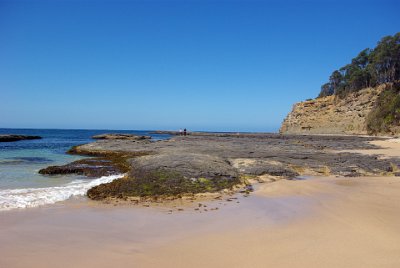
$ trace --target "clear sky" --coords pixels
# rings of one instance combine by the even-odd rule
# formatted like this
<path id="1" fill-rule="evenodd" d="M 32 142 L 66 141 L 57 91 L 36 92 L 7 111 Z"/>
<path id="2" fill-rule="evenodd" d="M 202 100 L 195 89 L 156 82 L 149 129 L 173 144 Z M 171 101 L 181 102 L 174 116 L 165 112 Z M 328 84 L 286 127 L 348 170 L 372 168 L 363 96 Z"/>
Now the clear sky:
<path id="1" fill-rule="evenodd" d="M 192 130 L 237 131 L 276 131 L 294 103 L 318 95 L 321 84 L 326 82 L 331 72 L 347 63 L 364 48 L 374 47 L 381 37 L 400 31 L 400 1 L 203 1 L 87 1 L 69 0 L 36 1 L 0 0 L 0 127 L 21 128 L 85 128 L 108 129 L 176 129 L 185 127 Z"/>

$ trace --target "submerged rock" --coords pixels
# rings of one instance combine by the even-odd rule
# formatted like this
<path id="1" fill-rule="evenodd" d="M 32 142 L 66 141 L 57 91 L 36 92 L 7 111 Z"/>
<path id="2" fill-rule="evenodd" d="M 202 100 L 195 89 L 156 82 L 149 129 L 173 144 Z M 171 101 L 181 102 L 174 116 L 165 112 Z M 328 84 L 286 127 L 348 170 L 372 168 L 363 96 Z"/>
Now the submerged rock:
<path id="1" fill-rule="evenodd" d="M 8 134 L 6 135 L 0 135 L 0 142 L 11 142 L 23 140 L 28 140 L 41 139 L 43 138 L 39 136 L 21 135 Z"/>
<path id="2" fill-rule="evenodd" d="M 69 174 L 83 175 L 89 177 L 99 177 L 119 174 L 122 173 L 120 169 L 113 164 L 112 160 L 91 158 L 89 159 L 84 159 L 73 162 L 65 165 L 57 166 L 50 166 L 46 168 L 39 171 L 40 174 L 52 175 Z"/>
<path id="3" fill-rule="evenodd" d="M 17 164 L 15 165 L 24 164 L 35 164 L 39 163 L 43 164 L 44 163 L 49 163 L 54 161 L 50 159 L 43 157 L 8 157 L 4 159 L 6 160 L 0 161 L 0 165 L 3 164 L 8 164 L 6 165 L 13 164 Z"/>

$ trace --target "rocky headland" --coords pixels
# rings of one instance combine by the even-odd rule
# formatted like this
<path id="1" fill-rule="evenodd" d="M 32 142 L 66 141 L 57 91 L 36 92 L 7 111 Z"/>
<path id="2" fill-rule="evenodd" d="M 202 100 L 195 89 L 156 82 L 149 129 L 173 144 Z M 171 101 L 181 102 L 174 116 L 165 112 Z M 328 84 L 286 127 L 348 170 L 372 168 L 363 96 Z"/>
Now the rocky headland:
<path id="1" fill-rule="evenodd" d="M 62 167 L 53 167 L 40 171 L 46 174 L 64 174 L 68 172 L 96 176 L 113 174 L 117 172 L 125 173 L 126 177 L 93 188 L 88 191 L 88 196 L 93 199 L 102 200 L 109 198 L 119 198 L 126 199 L 131 197 L 156 198 L 210 192 L 220 192 L 226 189 L 241 191 L 247 195 L 252 189 L 250 185 L 254 182 L 270 182 L 282 179 L 295 179 L 300 176 L 315 175 L 337 175 L 350 177 L 376 175 L 400 176 L 398 172 L 400 161 L 395 158 L 380 159 L 375 155 L 366 155 L 339 151 L 346 150 L 378 149 L 379 147 L 367 142 L 383 138 L 348 136 L 296 135 L 227 133 L 222 136 L 215 135 L 191 136 L 177 136 L 168 140 L 152 141 L 146 139 L 133 142 L 126 139 L 105 139 L 71 148 L 69 153 L 95 157 L 88 160 L 80 160 Z M 92 166 L 91 171 L 82 171 L 89 166 Z"/>
<path id="2" fill-rule="evenodd" d="M 359 134 L 382 135 L 400 135 L 400 32 L 390 36 L 385 36 L 378 42 L 375 48 L 367 48 L 363 50 L 347 64 L 333 71 L 329 77 L 327 83 L 323 84 L 317 98 L 295 104 L 280 128 L 280 133 L 311 134 Z"/>
<path id="3" fill-rule="evenodd" d="M 38 136 L 22 135 L 10 134 L 6 134 L 4 135 L 0 135 L 0 142 L 12 142 L 16 141 L 27 140 L 42 139 L 42 137 Z"/>
<path id="4" fill-rule="evenodd" d="M 281 126 L 280 133 L 285 134 L 359 134 L 363 135 L 368 134 L 367 123 L 368 116 L 375 106 L 379 96 L 386 87 L 386 84 L 376 88 L 367 88 L 350 94 L 343 98 L 338 98 L 332 95 L 305 101 L 294 104 L 292 110 L 287 116 Z"/>

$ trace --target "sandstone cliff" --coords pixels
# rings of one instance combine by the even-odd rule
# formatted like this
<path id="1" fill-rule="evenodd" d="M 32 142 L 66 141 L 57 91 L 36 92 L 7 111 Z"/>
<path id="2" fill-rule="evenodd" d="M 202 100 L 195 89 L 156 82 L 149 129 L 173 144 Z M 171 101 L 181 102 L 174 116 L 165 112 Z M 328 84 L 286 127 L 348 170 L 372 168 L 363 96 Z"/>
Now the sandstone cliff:
<path id="1" fill-rule="evenodd" d="M 301 102 L 294 105 L 292 110 L 285 119 L 280 129 L 280 133 L 287 134 L 367 134 L 366 121 L 367 116 L 373 108 L 380 94 L 386 87 L 384 84 L 376 88 L 367 88 L 351 94 L 344 98 L 340 99 L 334 96 L 329 96 Z"/>

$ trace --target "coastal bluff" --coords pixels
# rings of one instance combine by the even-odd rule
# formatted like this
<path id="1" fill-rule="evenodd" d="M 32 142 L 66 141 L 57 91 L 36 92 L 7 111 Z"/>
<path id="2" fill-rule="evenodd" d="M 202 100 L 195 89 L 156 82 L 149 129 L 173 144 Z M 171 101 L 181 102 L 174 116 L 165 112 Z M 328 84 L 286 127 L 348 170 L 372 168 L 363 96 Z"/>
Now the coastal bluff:
<path id="1" fill-rule="evenodd" d="M 368 134 L 367 125 L 367 120 L 368 116 L 375 106 L 379 96 L 386 89 L 386 84 L 375 88 L 367 88 L 350 94 L 344 98 L 338 98 L 334 95 L 308 100 L 294 104 L 292 110 L 283 121 L 280 130 L 280 134 L 343 134 L 364 135 Z"/>

